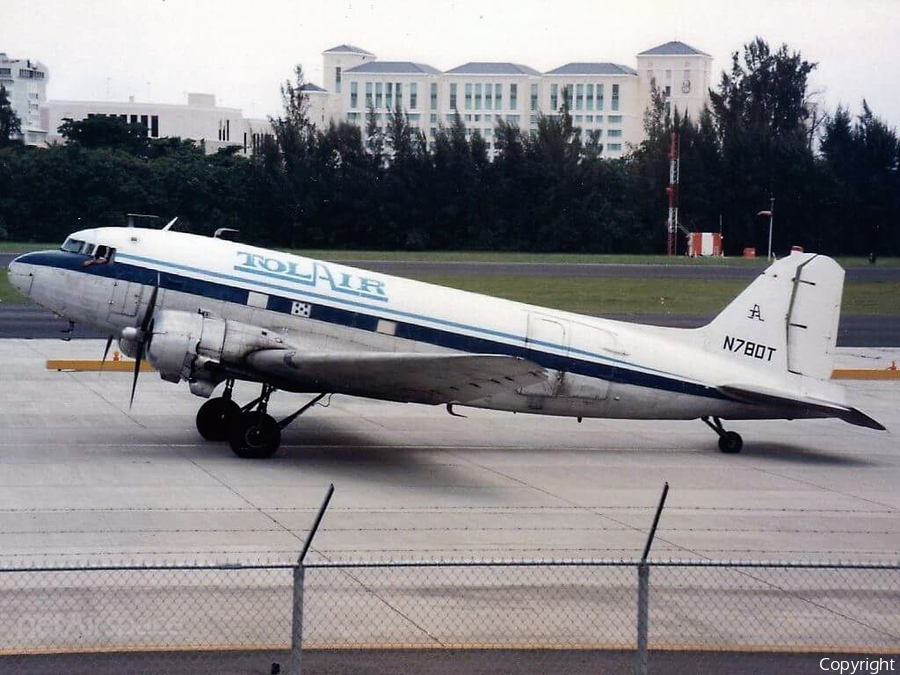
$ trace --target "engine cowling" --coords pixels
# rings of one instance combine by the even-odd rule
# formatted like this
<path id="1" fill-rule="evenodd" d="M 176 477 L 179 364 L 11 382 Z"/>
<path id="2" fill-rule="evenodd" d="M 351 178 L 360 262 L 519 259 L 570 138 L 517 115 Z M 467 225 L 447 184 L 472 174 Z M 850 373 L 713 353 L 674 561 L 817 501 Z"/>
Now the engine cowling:
<path id="1" fill-rule="evenodd" d="M 282 337 L 264 328 L 235 321 L 175 310 L 161 310 L 154 317 L 147 349 L 147 359 L 164 380 L 177 382 L 183 379 L 193 382 L 210 382 L 214 377 L 204 369 L 208 363 L 238 365 L 247 354 L 262 349 L 275 349 L 288 347 Z M 198 387 L 194 393 L 208 396 L 215 384 L 210 387 Z"/>

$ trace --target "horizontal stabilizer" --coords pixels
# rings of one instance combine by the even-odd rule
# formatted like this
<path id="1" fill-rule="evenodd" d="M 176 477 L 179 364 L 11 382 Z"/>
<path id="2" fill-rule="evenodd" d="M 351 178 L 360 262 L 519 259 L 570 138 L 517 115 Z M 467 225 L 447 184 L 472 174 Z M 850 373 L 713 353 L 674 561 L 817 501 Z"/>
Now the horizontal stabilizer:
<path id="1" fill-rule="evenodd" d="M 851 424 L 881 431 L 887 430 L 884 426 L 858 409 L 826 401 L 805 397 L 790 397 L 783 392 L 771 391 L 762 388 L 743 385 L 723 385 L 716 388 L 720 392 L 733 400 L 744 403 L 769 406 L 783 408 L 786 419 L 792 416 L 801 417 L 835 417 Z"/>
<path id="2" fill-rule="evenodd" d="M 338 393 L 397 401 L 437 404 L 446 403 L 464 403 L 511 391 L 548 379 L 543 367 L 521 358 L 503 355 L 439 354 L 392 352 L 327 352 L 313 353 L 295 350 L 270 349 L 254 352 L 247 357 L 247 363 L 269 381 L 278 381 L 280 387 L 296 391 Z"/>

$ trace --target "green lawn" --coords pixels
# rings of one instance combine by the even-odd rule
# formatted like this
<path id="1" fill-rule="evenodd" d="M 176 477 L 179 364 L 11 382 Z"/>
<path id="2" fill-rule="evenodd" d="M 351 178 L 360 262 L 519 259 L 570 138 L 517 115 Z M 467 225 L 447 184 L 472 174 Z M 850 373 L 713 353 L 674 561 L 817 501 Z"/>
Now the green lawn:
<path id="1" fill-rule="evenodd" d="M 747 285 L 744 281 L 727 280 L 711 282 L 706 280 L 565 278 L 516 276 L 477 276 L 417 275 L 420 280 L 479 293 L 493 295 L 532 304 L 588 314 L 716 314 L 733 300 Z M 857 315 L 900 315 L 900 304 L 896 300 L 900 291 L 900 283 L 854 283 L 845 284 L 842 307 L 843 313 Z"/>
<path id="2" fill-rule="evenodd" d="M 746 259 L 739 257 L 716 258 L 708 257 L 691 259 L 685 256 L 588 254 L 483 252 L 453 251 L 428 251 L 424 252 L 392 251 L 297 250 L 283 249 L 302 256 L 339 262 L 351 260 L 367 261 L 442 262 L 494 262 L 517 263 L 521 262 L 536 263 L 544 262 L 582 264 L 588 263 L 603 264 L 656 264 L 679 265 L 732 265 L 764 268 L 766 264 L 765 258 Z M 60 243 L 36 243 L 0 242 L 0 253 L 22 253 L 30 251 L 59 248 Z M 845 267 L 866 266 L 869 262 L 863 257 L 837 257 L 838 262 Z M 878 266 L 900 266 L 900 258 L 879 258 Z"/>

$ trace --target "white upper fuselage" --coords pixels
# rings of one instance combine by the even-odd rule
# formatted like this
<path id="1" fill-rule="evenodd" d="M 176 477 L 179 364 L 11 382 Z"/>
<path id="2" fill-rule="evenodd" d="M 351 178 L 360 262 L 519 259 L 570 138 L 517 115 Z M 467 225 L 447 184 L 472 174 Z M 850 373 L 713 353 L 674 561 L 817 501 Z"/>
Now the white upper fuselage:
<path id="1" fill-rule="evenodd" d="M 779 417 L 778 410 L 731 401 L 715 390 L 721 383 L 752 382 L 772 391 L 788 388 L 807 394 L 812 385 L 833 400 L 841 398 L 839 389 L 827 383 L 760 370 L 756 359 L 735 360 L 727 352 L 705 349 L 703 331 L 662 328 L 601 319 L 485 296 L 250 246 L 246 244 L 176 232 L 133 228 L 101 228 L 76 232 L 69 238 L 116 250 L 111 263 L 85 265 L 88 255 L 59 251 L 26 254 L 10 264 L 10 280 L 37 303 L 74 321 L 88 323 L 112 334 L 139 323 L 152 288 L 159 282 L 158 307 L 229 319 L 279 331 L 287 341 L 303 349 L 336 351 L 457 352 L 516 355 L 534 362 L 553 373 L 547 383 L 470 404 L 486 407 L 549 414 L 595 417 L 692 419 L 702 415 L 730 418 Z"/>

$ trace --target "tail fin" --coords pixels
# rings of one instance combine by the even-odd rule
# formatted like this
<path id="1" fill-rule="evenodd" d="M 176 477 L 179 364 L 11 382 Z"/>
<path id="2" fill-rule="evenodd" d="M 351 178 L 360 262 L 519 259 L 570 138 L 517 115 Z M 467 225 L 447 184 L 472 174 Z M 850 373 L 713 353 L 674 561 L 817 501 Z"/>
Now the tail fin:
<path id="1" fill-rule="evenodd" d="M 820 255 L 795 252 L 773 264 L 704 328 L 704 345 L 707 350 L 725 354 L 744 363 L 750 360 L 757 366 L 774 374 L 788 372 L 822 380 L 831 379 L 843 288 L 844 271 L 833 259 Z"/>

